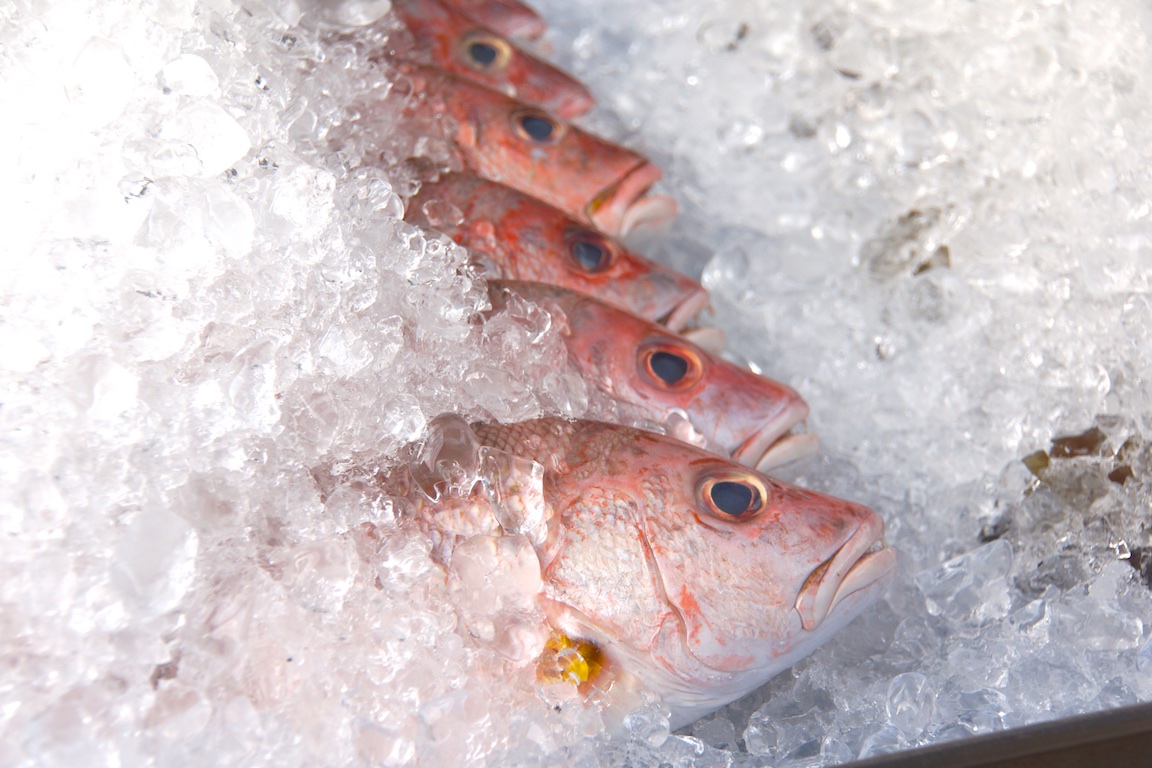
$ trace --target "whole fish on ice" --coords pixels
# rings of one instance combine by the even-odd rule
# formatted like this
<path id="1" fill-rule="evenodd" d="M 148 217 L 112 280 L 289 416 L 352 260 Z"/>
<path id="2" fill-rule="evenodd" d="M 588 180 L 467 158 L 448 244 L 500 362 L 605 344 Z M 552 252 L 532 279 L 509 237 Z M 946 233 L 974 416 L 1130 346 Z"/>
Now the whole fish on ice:
<path id="1" fill-rule="evenodd" d="M 391 56 L 433 66 L 489 88 L 500 91 L 521 101 L 539 106 L 553 114 L 568 119 L 584 114 L 594 106 L 594 99 L 586 87 L 572 76 L 515 46 L 494 30 L 485 27 L 450 5 L 436 0 L 392 0 L 392 13 L 405 25 L 407 34 L 399 33 L 390 36 L 385 47 Z"/>
<path id="2" fill-rule="evenodd" d="M 788 485 L 668 437 L 599 422 L 544 419 L 509 425 L 469 425 L 455 415 L 435 419 L 424 442 L 407 449 L 405 463 L 380 482 L 404 515 L 431 536 L 434 555 L 462 583 L 465 593 L 505 576 L 536 607 L 538 624 L 532 626 L 522 605 L 515 610 L 518 620 L 493 615 L 501 631 L 476 632 L 505 644 L 508 655 L 522 659 L 537 654 L 538 674 L 544 682 L 565 678 L 617 711 L 636 705 L 640 691 L 656 692 L 671 710 L 673 728 L 685 724 L 748 693 L 825 642 L 879 596 L 894 570 L 895 555 L 883 545 L 884 523 L 866 507 Z"/>
<path id="3" fill-rule="evenodd" d="M 699 283 L 682 274 L 637 255 L 616 241 L 556 208 L 516 189 L 468 174 L 450 173 L 424 185 L 408 202 L 405 217 L 410 222 L 441 231 L 470 251 L 473 260 L 487 266 L 491 276 L 551 283 L 592 295 L 647 319 L 661 322 L 674 330 L 680 330 L 709 304 L 708 294 Z"/>
<path id="4" fill-rule="evenodd" d="M 702 445 L 762 471 L 775 473 L 807 461 L 817 451 L 818 441 L 813 434 L 789 434 L 808 414 L 808 405 L 792 388 L 727 361 L 659 325 L 575 291 L 539 282 L 493 280 L 488 283 L 492 315 L 518 300 L 532 302 L 550 313 L 568 350 L 570 358 L 585 380 L 616 403 L 618 411 L 613 421 L 654 422 L 674 436 Z"/>

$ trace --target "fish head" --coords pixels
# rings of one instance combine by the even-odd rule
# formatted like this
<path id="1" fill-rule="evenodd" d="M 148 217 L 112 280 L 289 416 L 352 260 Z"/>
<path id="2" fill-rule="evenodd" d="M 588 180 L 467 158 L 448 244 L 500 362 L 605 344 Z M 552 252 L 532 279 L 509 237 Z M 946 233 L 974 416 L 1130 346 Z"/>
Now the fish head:
<path id="1" fill-rule="evenodd" d="M 818 647 L 880 595 L 894 572 L 895 555 L 883 545 L 884 521 L 869 508 L 776 481 L 758 472 L 667 437 L 598 422 L 546 420 L 507 427 L 487 427 L 477 432 L 482 442 L 493 442 L 493 432 L 511 435 L 553 467 L 544 477 L 545 495 L 559 522 L 551 542 L 541 550 L 546 611 L 552 624 L 566 636 L 594 642 L 617 673 L 660 695 L 672 711 L 675 728 L 750 692 Z M 523 436 L 533 432 L 547 436 L 535 442 Z"/>
<path id="2" fill-rule="evenodd" d="M 493 307 L 503 306 L 508 292 L 541 305 L 557 318 L 571 359 L 587 381 L 616 401 L 639 411 L 644 419 L 667 425 L 684 417 L 708 446 L 746 465 L 769 470 L 804 460 L 816 451 L 815 435 L 790 433 L 808 414 L 808 406 L 797 392 L 788 386 L 734 364 L 659 325 L 585 295 L 548 285 L 497 280 L 489 287 Z"/>
<path id="3" fill-rule="evenodd" d="M 422 95 L 411 104 L 412 112 L 431 113 L 446 120 L 445 128 L 463 163 L 477 175 L 530 194 L 586 224 L 592 225 L 609 235 L 621 236 L 634 229 L 654 227 L 675 217 L 676 203 L 666 196 L 645 196 L 651 186 L 662 176 L 659 167 L 637 153 L 586 132 L 541 109 L 450 74 L 406 62 L 396 68 L 409 79 L 413 92 Z"/>
<path id="4" fill-rule="evenodd" d="M 528 103 L 536 104 L 557 115 L 568 119 L 584 114 L 594 106 L 594 99 L 586 87 L 567 73 L 517 47 L 498 32 L 485 27 L 450 4 L 431 0 L 393 0 L 392 9 L 413 36 L 410 44 L 395 52 L 399 56 L 431 65 Z"/>
<path id="5" fill-rule="evenodd" d="M 618 241 L 582 223 L 554 207 L 510 187 L 467 174 L 449 173 L 433 182 L 426 183 L 409 202 L 405 217 L 411 222 L 436 228 L 472 251 L 475 259 L 492 267 L 494 276 L 551 283 L 591 295 L 645 318 L 662 322 L 677 331 L 709 305 L 708 292 L 695 280 L 629 251 Z"/>

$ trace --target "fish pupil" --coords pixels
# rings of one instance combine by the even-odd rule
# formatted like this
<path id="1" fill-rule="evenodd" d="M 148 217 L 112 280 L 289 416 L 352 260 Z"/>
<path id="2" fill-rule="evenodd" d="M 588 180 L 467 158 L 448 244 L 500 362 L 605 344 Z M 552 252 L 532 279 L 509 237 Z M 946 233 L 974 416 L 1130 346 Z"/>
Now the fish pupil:
<path id="1" fill-rule="evenodd" d="M 606 252 L 602 247 L 592 242 L 584 241 L 578 241 L 574 243 L 572 251 L 575 258 L 582 267 L 590 271 L 595 271 L 603 268 L 606 257 Z"/>
<path id="2" fill-rule="evenodd" d="M 498 52 L 494 45 L 482 42 L 473 42 L 468 47 L 468 54 L 474 62 L 485 67 L 494 63 L 498 56 Z"/>
<path id="3" fill-rule="evenodd" d="M 666 351 L 657 351 L 650 356 L 649 364 L 653 373 L 667 384 L 674 385 L 684 378 L 688 370 L 689 364 L 687 360 L 680 356 Z"/>
<path id="4" fill-rule="evenodd" d="M 554 133 L 555 127 L 552 121 L 544 117 L 532 115 L 525 115 L 520 120 L 521 126 L 527 135 L 534 140 L 540 142 L 548 141 Z"/>
<path id="5" fill-rule="evenodd" d="M 713 484 L 710 490 L 711 500 L 720 511 L 732 516 L 739 516 L 753 508 L 753 502 L 757 500 L 754 489 L 742 483 L 731 481 L 724 481 Z"/>

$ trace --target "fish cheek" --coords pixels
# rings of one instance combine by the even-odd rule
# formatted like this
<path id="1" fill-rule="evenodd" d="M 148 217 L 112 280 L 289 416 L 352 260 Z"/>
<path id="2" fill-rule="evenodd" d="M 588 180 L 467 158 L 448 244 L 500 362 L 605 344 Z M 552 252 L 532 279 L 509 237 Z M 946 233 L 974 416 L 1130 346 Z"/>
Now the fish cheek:
<path id="1" fill-rule="evenodd" d="M 680 526 L 675 530 L 660 530 L 663 521 L 650 518 L 650 539 L 670 542 L 655 550 L 669 599 L 684 623 L 686 648 L 692 655 L 707 664 L 731 671 L 770 657 L 779 638 L 786 636 L 794 595 L 785 594 L 773 562 L 774 555 L 739 537 L 701 525 Z M 668 567 L 664 558 L 676 558 L 682 567 Z"/>
<path id="2" fill-rule="evenodd" d="M 667 606 L 660 598 L 660 587 L 657 576 L 650 567 L 645 540 L 637 521 L 636 504 L 629 499 L 597 487 L 587 489 L 563 513 L 561 542 L 556 555 L 547 568 L 545 592 L 549 598 L 572 607 L 590 619 L 600 630 L 639 649 L 648 648 L 653 641 L 668 610 Z"/>

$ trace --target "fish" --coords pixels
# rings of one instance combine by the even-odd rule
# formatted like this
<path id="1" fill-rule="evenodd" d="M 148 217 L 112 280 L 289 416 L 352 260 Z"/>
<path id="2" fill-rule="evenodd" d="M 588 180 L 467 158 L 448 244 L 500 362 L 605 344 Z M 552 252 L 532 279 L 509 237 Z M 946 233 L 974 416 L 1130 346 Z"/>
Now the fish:
<path id="1" fill-rule="evenodd" d="M 593 96 L 581 82 L 554 66 L 520 49 L 495 31 L 481 25 L 449 4 L 433 0 L 392 0 L 392 11 L 405 26 L 409 34 L 389 37 L 390 55 L 433 66 L 525 102 L 536 105 L 561 118 L 570 119 L 587 113 L 595 104 Z"/>
<path id="2" fill-rule="evenodd" d="M 627 249 L 618 241 L 531 196 L 510 187 L 467 174 L 450 173 L 424 185 L 408 202 L 404 218 L 409 222 L 440 231 L 468 249 L 474 262 L 484 265 L 490 276 L 545 282 L 581 291 L 679 332 L 709 306 L 708 293 L 697 281 L 649 260 Z"/>
<path id="3" fill-rule="evenodd" d="M 516 0 L 444 0 L 451 6 L 501 35 L 510 39 L 530 41 L 540 38 L 547 30 L 547 23 L 534 9 Z"/>
<path id="4" fill-rule="evenodd" d="M 811 433 L 791 434 L 791 430 L 808 417 L 809 407 L 793 388 L 732 363 L 657 324 L 576 291 L 538 282 L 489 280 L 488 289 L 492 315 L 518 300 L 534 303 L 550 313 L 554 327 L 558 327 L 570 359 L 588 383 L 608 396 L 621 414 L 612 420 L 658 424 L 671 434 L 765 472 L 791 472 L 808 461 L 818 450 L 818 438 Z"/>
<path id="5" fill-rule="evenodd" d="M 895 572 L 896 554 L 884 544 L 884 519 L 865 506 L 783 483 L 746 467 L 668 437 L 601 422 L 547 418 L 506 425 L 467 422 L 456 414 L 434 418 L 424 441 L 406 449 L 396 470 L 377 481 L 406 521 L 429 536 L 432 557 L 459 583 L 464 600 L 476 589 L 485 594 L 468 619 L 479 627 L 492 622 L 505 628 L 518 615 L 519 632 L 473 632 L 513 658 L 535 660 L 538 687 L 573 685 L 586 701 L 623 715 L 643 701 L 644 693 L 658 695 L 671 714 L 671 728 L 681 727 L 751 692 L 817 648 L 880 597 Z M 494 583 L 503 584 L 520 602 L 489 592 Z"/>
<path id="6" fill-rule="evenodd" d="M 638 153 L 595 136 L 565 122 L 543 110 L 449 73 L 409 62 L 396 62 L 393 75 L 403 86 L 396 89 L 404 100 L 399 119 L 409 132 L 425 136 L 438 133 L 450 143 L 453 162 L 486 179 L 518 189 L 611 236 L 623 237 L 635 230 L 657 230 L 668 225 L 676 214 L 676 203 L 670 196 L 645 194 L 662 175 L 661 169 Z"/>

